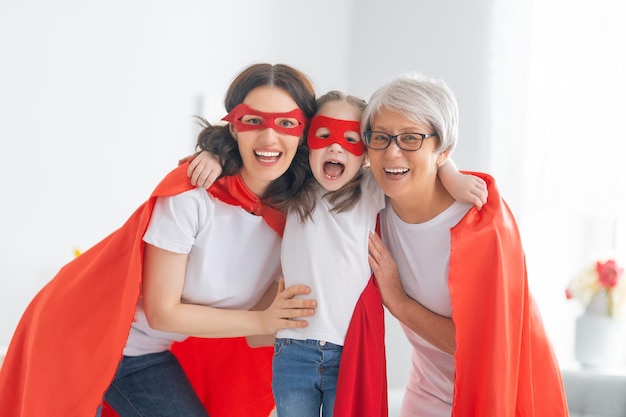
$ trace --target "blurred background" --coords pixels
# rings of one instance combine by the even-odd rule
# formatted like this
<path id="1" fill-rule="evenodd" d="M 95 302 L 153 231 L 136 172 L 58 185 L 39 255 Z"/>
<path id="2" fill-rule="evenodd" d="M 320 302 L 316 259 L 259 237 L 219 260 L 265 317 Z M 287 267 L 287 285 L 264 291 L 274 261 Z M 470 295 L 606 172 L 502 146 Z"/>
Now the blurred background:
<path id="1" fill-rule="evenodd" d="M 573 362 L 573 328 L 582 308 L 563 293 L 571 277 L 599 256 L 613 256 L 626 261 L 626 124 L 626 7 L 621 0 L 526 0 L 512 3 L 505 0 L 318 0 L 314 2 L 278 0 L 180 0 L 175 2 L 160 0 L 89 2 L 76 0 L 0 0 L 0 188 L 2 192 L 0 226 L 0 347 L 7 346 L 21 314 L 32 297 L 79 249 L 84 251 L 121 225 L 179 159 L 193 152 L 198 131 L 194 114 L 216 122 L 225 114 L 222 97 L 237 72 L 254 62 L 287 63 L 305 72 L 314 82 L 318 95 L 335 88 L 367 99 L 377 87 L 403 72 L 414 71 L 445 80 L 457 96 L 461 113 L 460 140 L 453 157 L 460 169 L 488 172 L 495 177 L 518 222 L 526 251 L 531 288 L 561 364 Z M 404 386 L 409 350 L 394 319 L 387 321 L 390 388 Z"/>

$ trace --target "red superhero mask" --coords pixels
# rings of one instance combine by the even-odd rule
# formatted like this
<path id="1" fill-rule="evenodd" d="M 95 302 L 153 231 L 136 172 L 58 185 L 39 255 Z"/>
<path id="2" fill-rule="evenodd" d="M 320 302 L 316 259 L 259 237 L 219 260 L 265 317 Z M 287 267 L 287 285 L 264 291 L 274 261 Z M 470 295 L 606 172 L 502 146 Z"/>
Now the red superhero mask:
<path id="1" fill-rule="evenodd" d="M 360 136 L 360 122 L 356 121 L 349 121 L 336 119 L 318 115 L 313 118 L 310 124 L 307 137 L 309 148 L 316 149 L 327 147 L 334 143 L 337 143 L 349 152 L 357 156 L 362 155 L 365 151 L 365 146 L 362 141 L 354 142 L 350 142 L 346 137 L 346 132 L 354 131 Z M 324 138 L 317 136 L 316 133 L 321 128 L 325 128 L 329 130 L 328 137 Z"/>
<path id="2" fill-rule="evenodd" d="M 243 103 L 234 107 L 222 120 L 232 123 L 238 132 L 248 131 L 262 129 L 271 128 L 278 132 L 294 136 L 301 136 L 306 126 L 307 119 L 301 109 L 297 108 L 289 112 L 277 113 L 269 113 L 256 110 Z M 294 120 L 298 123 L 287 127 L 282 124 L 287 119 Z M 242 121 L 243 116 L 256 116 L 249 121 Z"/>

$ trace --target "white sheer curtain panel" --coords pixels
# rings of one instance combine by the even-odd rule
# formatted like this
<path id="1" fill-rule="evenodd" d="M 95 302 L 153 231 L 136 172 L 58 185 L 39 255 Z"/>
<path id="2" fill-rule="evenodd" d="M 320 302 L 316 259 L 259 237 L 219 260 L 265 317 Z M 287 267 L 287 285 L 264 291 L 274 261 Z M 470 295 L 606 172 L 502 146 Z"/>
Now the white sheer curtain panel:
<path id="1" fill-rule="evenodd" d="M 509 8 L 506 0 L 495 0 L 493 11 L 491 104 L 493 109 L 491 158 L 496 174 L 516 170 L 506 177 L 516 191 L 513 207 L 520 223 L 527 255 L 531 288 L 538 302 L 560 359 L 566 362 L 572 358 L 574 318 L 581 308 L 574 302 L 565 300 L 564 289 L 573 275 L 598 257 L 614 256 L 626 263 L 626 26 L 626 3 L 622 0 L 534 0 Z"/>

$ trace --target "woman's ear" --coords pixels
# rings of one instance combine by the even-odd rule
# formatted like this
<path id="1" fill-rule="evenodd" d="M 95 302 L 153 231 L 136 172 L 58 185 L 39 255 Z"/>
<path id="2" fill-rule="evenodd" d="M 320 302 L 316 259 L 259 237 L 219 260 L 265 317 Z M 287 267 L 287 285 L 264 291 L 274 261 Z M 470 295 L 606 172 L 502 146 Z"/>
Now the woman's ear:
<path id="1" fill-rule="evenodd" d="M 229 131 L 232 137 L 236 140 L 237 140 L 237 132 L 233 124 L 229 123 L 228 125 Z"/>
<path id="2" fill-rule="evenodd" d="M 437 154 L 437 160 L 436 164 L 437 168 L 439 168 L 445 164 L 449 158 L 450 151 L 448 150 L 441 152 Z"/>

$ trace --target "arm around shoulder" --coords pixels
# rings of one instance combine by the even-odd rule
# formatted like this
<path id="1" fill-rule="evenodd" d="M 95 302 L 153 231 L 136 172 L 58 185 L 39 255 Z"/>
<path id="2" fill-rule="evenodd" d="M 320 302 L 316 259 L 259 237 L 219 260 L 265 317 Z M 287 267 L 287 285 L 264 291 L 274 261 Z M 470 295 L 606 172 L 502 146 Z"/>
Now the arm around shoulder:
<path id="1" fill-rule="evenodd" d="M 476 206 L 477 209 L 481 209 L 486 202 L 488 197 L 487 186 L 483 179 L 470 174 L 464 174 L 460 172 L 451 157 L 438 169 L 438 174 L 439 178 L 446 189 L 455 200 L 470 203 Z"/>

